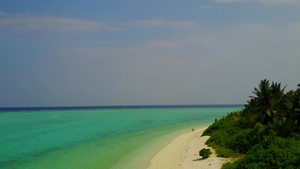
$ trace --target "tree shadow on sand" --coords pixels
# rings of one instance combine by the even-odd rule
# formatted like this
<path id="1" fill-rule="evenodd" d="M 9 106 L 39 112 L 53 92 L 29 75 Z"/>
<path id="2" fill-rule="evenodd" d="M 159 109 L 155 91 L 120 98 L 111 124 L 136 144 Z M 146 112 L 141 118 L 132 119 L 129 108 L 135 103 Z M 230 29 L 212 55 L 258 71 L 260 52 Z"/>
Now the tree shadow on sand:
<path id="1" fill-rule="evenodd" d="M 192 160 L 194 161 L 201 161 L 206 159 L 203 158 L 199 158 L 197 159 Z"/>

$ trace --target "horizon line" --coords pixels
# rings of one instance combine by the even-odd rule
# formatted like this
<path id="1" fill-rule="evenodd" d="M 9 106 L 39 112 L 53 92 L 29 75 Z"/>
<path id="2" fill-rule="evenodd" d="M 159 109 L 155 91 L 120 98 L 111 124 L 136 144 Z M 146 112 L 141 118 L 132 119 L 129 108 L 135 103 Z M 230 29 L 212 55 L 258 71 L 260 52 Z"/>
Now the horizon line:
<path id="1" fill-rule="evenodd" d="M 61 110 L 84 109 L 107 109 L 130 108 L 176 108 L 185 108 L 191 107 L 189 108 L 204 107 L 242 107 L 246 104 L 169 104 L 163 105 L 165 104 L 161 105 L 112 105 L 92 106 L 35 106 L 31 106 L 11 107 L 0 107 L 0 111 L 9 111 L 36 110 Z"/>

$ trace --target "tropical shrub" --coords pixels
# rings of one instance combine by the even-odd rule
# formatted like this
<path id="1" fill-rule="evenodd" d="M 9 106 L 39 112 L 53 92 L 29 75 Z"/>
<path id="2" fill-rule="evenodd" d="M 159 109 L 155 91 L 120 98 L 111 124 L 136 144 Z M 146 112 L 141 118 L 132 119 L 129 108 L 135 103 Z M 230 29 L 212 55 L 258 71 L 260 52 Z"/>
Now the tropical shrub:
<path id="1" fill-rule="evenodd" d="M 205 159 L 209 157 L 212 153 L 210 149 L 206 149 L 204 148 L 199 151 L 199 155 L 202 156 L 203 159 Z"/>
<path id="2" fill-rule="evenodd" d="M 206 145 L 207 143 L 208 145 L 213 142 L 215 144 L 221 146 L 225 146 L 227 141 L 231 136 L 229 133 L 223 130 L 218 130 L 220 131 L 217 131 L 211 135 L 211 137 L 206 141 Z"/>
<path id="3" fill-rule="evenodd" d="M 296 141 L 295 139 L 291 138 L 288 139 L 277 137 L 274 140 L 268 141 L 263 144 L 259 144 L 255 146 L 248 152 L 247 153 L 245 157 L 240 160 L 236 162 L 236 168 L 242 169 L 243 168 L 299 168 L 300 166 L 300 141 Z"/>
<path id="4" fill-rule="evenodd" d="M 253 141 L 253 130 L 251 129 L 245 129 L 247 130 L 242 130 L 231 137 L 227 142 L 228 147 L 238 153 L 246 153 L 252 146 L 253 144 L 251 143 L 256 141 Z"/>
<path id="5" fill-rule="evenodd" d="M 210 143 L 207 145 L 211 147 L 215 150 L 218 157 L 237 157 L 241 155 L 237 153 L 236 154 L 233 150 L 217 145 L 213 142 L 211 143 Z"/>
<path id="6" fill-rule="evenodd" d="M 215 119 L 215 122 L 211 125 L 204 131 L 202 135 L 209 135 L 209 137 L 213 133 L 220 130 L 226 130 L 229 134 L 233 134 L 237 132 L 239 129 L 248 127 L 248 121 L 243 118 L 241 118 L 240 112 L 233 112 L 224 117 L 219 120 Z"/>

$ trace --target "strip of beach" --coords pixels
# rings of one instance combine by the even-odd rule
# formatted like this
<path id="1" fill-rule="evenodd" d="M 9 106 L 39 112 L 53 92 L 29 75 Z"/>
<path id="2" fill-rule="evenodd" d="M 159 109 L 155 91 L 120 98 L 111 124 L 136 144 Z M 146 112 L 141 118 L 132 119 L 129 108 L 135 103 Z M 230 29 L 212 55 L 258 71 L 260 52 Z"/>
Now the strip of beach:
<path id="1" fill-rule="evenodd" d="M 147 169 L 200 169 L 198 168 L 205 169 L 220 169 L 223 163 L 224 163 L 230 160 L 221 157 L 217 157 L 213 149 L 211 149 L 213 153 L 210 157 L 206 159 L 202 159 L 199 155 L 199 151 L 203 148 L 209 148 L 205 143 L 209 136 L 201 136 L 207 127 L 203 128 L 200 128 L 193 131 L 192 130 L 181 135 L 175 138 L 168 144 L 156 153 L 150 161 L 150 163 Z"/>

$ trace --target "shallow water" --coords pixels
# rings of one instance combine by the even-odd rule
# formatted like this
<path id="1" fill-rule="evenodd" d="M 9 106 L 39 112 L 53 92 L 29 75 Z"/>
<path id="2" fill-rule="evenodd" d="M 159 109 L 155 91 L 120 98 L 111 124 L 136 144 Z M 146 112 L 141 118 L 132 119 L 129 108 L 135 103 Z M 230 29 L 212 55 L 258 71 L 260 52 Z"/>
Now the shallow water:
<path id="1" fill-rule="evenodd" d="M 15 168 L 30 169 L 40 168 L 47 169 L 54 168 L 75 169 L 90 168 L 88 169 L 125 168 L 141 168 L 147 165 L 145 162 L 154 151 L 167 142 L 178 133 L 189 130 L 193 127 L 202 127 L 212 123 L 214 119 L 219 118 L 230 112 L 241 109 L 241 107 L 214 107 L 212 108 L 155 108 L 123 109 L 105 109 L 83 110 L 24 111 L 0 113 L 0 168 L 10 169 Z"/>

